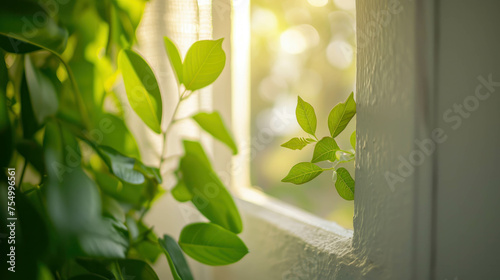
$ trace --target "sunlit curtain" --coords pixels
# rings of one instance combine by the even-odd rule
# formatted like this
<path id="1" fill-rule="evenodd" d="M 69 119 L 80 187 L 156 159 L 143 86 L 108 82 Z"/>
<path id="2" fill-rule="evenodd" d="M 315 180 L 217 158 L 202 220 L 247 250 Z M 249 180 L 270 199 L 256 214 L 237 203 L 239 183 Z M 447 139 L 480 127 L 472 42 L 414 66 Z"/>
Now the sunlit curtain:
<path id="1" fill-rule="evenodd" d="M 149 0 L 141 24 L 137 33 L 138 41 L 137 51 L 141 53 L 152 67 L 160 86 L 163 102 L 163 125 L 171 120 L 173 111 L 178 98 L 177 83 L 164 48 L 164 36 L 171 38 L 180 50 L 182 58 L 186 55 L 189 47 L 199 39 L 212 39 L 212 29 L 211 0 Z M 166 195 L 161 197 L 147 218 L 154 221 L 156 231 L 160 233 L 167 233 L 177 237 L 182 225 L 202 219 L 192 205 L 175 203 L 171 196 Z M 141 149 L 143 159 L 147 159 L 152 164 L 157 164 L 162 147 L 162 138 L 147 129 L 140 120 L 136 120 L 138 124 L 134 126 L 134 133 Z M 192 123 L 184 121 L 174 127 L 168 139 L 168 155 L 179 155 L 183 153 L 180 139 L 184 138 L 195 139 L 201 139 L 205 144 L 210 143 L 201 137 L 199 129 Z M 188 116 L 198 109 L 211 110 L 212 106 L 212 94 L 210 86 L 194 95 L 184 102 L 179 109 L 178 118 Z M 177 161 L 171 160 L 162 171 L 164 180 L 164 188 L 171 188 L 177 181 L 171 174 L 172 169 L 176 167 Z M 198 279 L 212 280 L 209 267 L 190 262 L 191 269 Z M 161 279 L 170 279 L 170 270 L 164 258 L 155 264 L 155 268 Z M 205 145 L 209 153 L 211 145 Z"/>
<path id="2" fill-rule="evenodd" d="M 212 38 L 212 27 L 211 0 L 151 0 L 147 5 L 142 21 L 137 33 L 139 43 L 137 49 L 146 59 L 152 67 L 160 85 L 163 101 L 163 125 L 170 121 L 178 96 L 177 84 L 165 51 L 163 37 L 167 36 L 175 42 L 180 50 L 182 58 L 187 52 L 189 47 L 197 40 Z M 194 125 L 184 121 L 181 125 L 177 125 L 173 130 L 168 142 L 168 149 L 169 155 L 181 154 L 180 136 L 192 138 L 199 138 L 199 131 Z M 207 88 L 193 96 L 180 107 L 178 117 L 188 116 L 194 111 L 200 109 L 210 110 L 212 101 L 211 89 Z M 154 162 L 161 150 L 162 139 L 145 131 L 143 133 L 139 132 L 138 138 L 143 138 L 139 142 L 143 144 L 142 150 L 147 158 Z"/>

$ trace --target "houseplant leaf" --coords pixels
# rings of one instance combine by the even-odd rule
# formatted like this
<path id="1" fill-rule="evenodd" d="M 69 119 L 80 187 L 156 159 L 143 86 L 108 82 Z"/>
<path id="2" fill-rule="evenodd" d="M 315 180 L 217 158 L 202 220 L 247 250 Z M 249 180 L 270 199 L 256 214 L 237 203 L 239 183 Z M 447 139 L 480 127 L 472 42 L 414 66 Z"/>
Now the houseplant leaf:
<path id="1" fill-rule="evenodd" d="M 347 200 L 354 200 L 355 182 L 349 173 L 345 168 L 339 168 L 336 170 L 337 174 L 337 179 L 335 183 L 335 188 L 336 186 L 337 191 L 341 197 Z"/>
<path id="2" fill-rule="evenodd" d="M 195 156 L 187 153 L 181 160 L 180 165 L 180 169 L 186 185 L 193 195 L 192 202 L 203 215 L 213 222 L 233 232 L 238 233 L 242 232 L 242 223 L 241 218 L 234 202 L 231 196 L 213 170 L 205 165 L 202 160 Z"/>
<path id="3" fill-rule="evenodd" d="M 61 236 L 61 243 L 66 246 L 68 255 L 84 255 L 96 257 L 109 257 L 120 258 L 125 256 L 126 241 L 120 235 L 109 221 L 101 218 L 101 203 L 97 187 L 81 168 L 81 158 L 79 146 L 76 140 L 68 131 L 61 129 L 57 123 L 47 122 L 44 139 L 44 155 L 48 176 L 46 184 L 47 205 L 49 217 Z"/>
<path id="4" fill-rule="evenodd" d="M 215 138 L 228 146 L 232 151 L 234 155 L 238 153 L 237 147 L 232 137 L 228 131 L 219 113 L 215 111 L 211 113 L 202 112 L 198 113 L 192 117 L 199 125 L 201 128 L 210 134 Z"/>
<path id="5" fill-rule="evenodd" d="M 30 57 L 29 55 L 25 57 L 25 69 L 26 79 L 31 101 L 32 108 L 37 121 L 40 124 L 44 123 L 45 119 L 51 115 L 55 115 L 58 109 L 59 101 L 53 84 L 42 72 L 35 68 L 31 61 Z"/>
<path id="6" fill-rule="evenodd" d="M 315 141 L 314 140 L 310 138 L 301 138 L 295 137 L 280 146 L 283 147 L 294 150 L 300 150 L 302 149 L 310 143 Z"/>
<path id="7" fill-rule="evenodd" d="M 299 124 L 304 131 L 314 136 L 316 131 L 317 121 L 314 109 L 310 104 L 306 102 L 299 96 L 297 105 L 296 110 L 296 117 Z"/>
<path id="8" fill-rule="evenodd" d="M 350 143 L 353 149 L 356 150 L 356 131 L 353 131 L 353 132 L 350 137 Z"/>
<path id="9" fill-rule="evenodd" d="M 223 39 L 219 39 L 217 40 L 203 40 L 195 42 L 190 48 L 187 53 L 183 65 L 183 82 L 187 90 L 195 91 L 195 90 L 200 89 L 209 85 L 215 81 L 221 73 L 224 68 L 226 59 L 225 53 L 222 48 Z"/>
<path id="10" fill-rule="evenodd" d="M 127 49 L 121 51 L 118 57 L 118 64 L 122 73 L 128 99 L 132 108 L 136 112 L 146 125 L 152 129 L 156 133 L 161 133 L 162 104 L 160 91 L 157 81 L 153 72 L 145 60 L 138 54 L 131 50 Z"/>
<path id="11" fill-rule="evenodd" d="M 174 44 L 172 40 L 165 36 L 164 39 L 165 48 L 170 62 L 175 74 L 179 84 L 183 84 L 183 66 L 179 51 L 175 44 Z"/>
<path id="12" fill-rule="evenodd" d="M 122 259 L 120 260 L 116 260 L 114 265 L 111 266 L 111 270 L 115 277 L 115 279 L 121 279 L 125 280 L 130 279 L 153 280 L 159 280 L 158 276 L 149 264 L 141 260 L 131 259 Z"/>
<path id="13" fill-rule="evenodd" d="M 312 163 L 308 162 L 302 162 L 293 166 L 286 177 L 281 180 L 283 182 L 288 182 L 296 184 L 302 184 L 312 180 L 323 172 L 323 169 Z"/>
<path id="14" fill-rule="evenodd" d="M 80 274 L 82 275 L 75 276 L 69 279 L 70 280 L 108 280 L 108 278 L 94 274 Z"/>
<path id="15" fill-rule="evenodd" d="M 168 235 L 164 235 L 163 239 L 159 239 L 158 241 L 164 252 L 167 258 L 172 274 L 173 278 L 176 280 L 192 280 L 194 279 L 192 275 L 188 264 L 181 249 L 177 243 L 173 238 Z"/>
<path id="16" fill-rule="evenodd" d="M 183 140 L 183 145 L 185 153 L 185 154 L 189 154 L 197 157 L 203 164 L 211 169 L 211 163 L 202 146 L 199 142 L 195 141 Z"/>
<path id="17" fill-rule="evenodd" d="M 248 249 L 241 239 L 235 234 L 217 225 L 210 223 L 196 223 L 186 226 L 182 231 L 179 240 L 179 245 L 187 255 L 200 262 L 205 264 L 214 266 L 231 264 L 238 261 L 248 253 Z"/>
<path id="18" fill-rule="evenodd" d="M 193 199 L 193 195 L 186 185 L 184 181 L 185 180 L 180 179 L 171 191 L 172 196 L 178 201 L 181 202 L 185 202 L 189 201 Z"/>
<path id="19" fill-rule="evenodd" d="M 67 30 L 59 26 L 43 7 L 34 1 L 4 1 L 0 10 L 0 35 L 5 36 L 2 40 L 1 47 L 10 52 L 18 52 L 22 53 L 36 50 L 40 47 L 60 54 L 65 50 L 68 36 Z M 40 18 L 44 19 L 43 24 L 40 24 Z M 33 45 L 28 47 L 25 43 Z"/>
<path id="20" fill-rule="evenodd" d="M 21 118 L 22 122 L 23 138 L 27 139 L 31 139 L 36 132 L 42 127 L 38 122 L 36 118 L 34 113 L 31 99 L 30 94 L 26 80 L 26 76 L 24 74 L 21 80 L 20 88 L 21 110 Z"/>
<path id="21" fill-rule="evenodd" d="M 344 103 L 340 103 L 335 106 L 331 111 L 328 118 L 328 125 L 331 136 L 334 138 L 342 132 L 353 117 L 356 113 L 356 104 L 354 100 L 353 93 L 351 93 L 348 98 Z"/>
<path id="22" fill-rule="evenodd" d="M 112 173 L 117 177 L 125 182 L 132 184 L 137 185 L 144 183 L 146 177 L 142 173 L 135 169 L 136 161 L 135 159 L 126 156 L 122 154 L 110 147 L 106 146 L 99 146 L 100 154 Z"/>
<path id="23" fill-rule="evenodd" d="M 105 146 L 109 146 L 121 153 L 137 159 L 141 158 L 138 146 L 136 141 L 134 137 L 129 130 L 123 119 L 114 115 L 108 113 L 104 113 L 101 118 L 100 116 L 99 123 L 95 125 L 98 126 L 103 136 L 98 140 L 101 140 L 99 144 Z"/>
<path id="24" fill-rule="evenodd" d="M 1 158 L 0 167 L 7 167 L 10 161 L 13 151 L 14 142 L 13 135 L 13 131 L 10 119 L 8 114 L 8 110 L 7 99 L 5 95 L 4 88 L 0 88 L 0 143 L 2 146 L 0 153 Z"/>
<path id="25" fill-rule="evenodd" d="M 120 181 L 117 177 L 107 173 L 94 171 L 95 179 L 99 186 L 102 192 L 108 195 L 121 202 L 133 205 L 138 209 L 145 200 L 144 194 L 147 182 L 147 181 L 139 185 L 135 185 Z"/>
<path id="26" fill-rule="evenodd" d="M 324 137 L 317 143 L 314 149 L 312 161 L 310 162 L 314 163 L 327 160 L 332 162 L 336 160 L 336 151 L 340 150 L 340 149 L 336 142 L 333 138 L 329 137 Z"/>

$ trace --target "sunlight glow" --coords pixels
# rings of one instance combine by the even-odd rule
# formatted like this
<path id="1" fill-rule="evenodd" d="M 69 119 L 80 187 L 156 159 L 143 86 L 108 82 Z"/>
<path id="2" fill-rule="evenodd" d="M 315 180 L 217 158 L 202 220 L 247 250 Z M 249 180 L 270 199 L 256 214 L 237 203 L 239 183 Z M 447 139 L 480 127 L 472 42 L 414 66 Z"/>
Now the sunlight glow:
<path id="1" fill-rule="evenodd" d="M 313 5 L 311 6 L 319 7 L 326 6 L 324 5 L 328 4 L 328 0 L 308 0 L 309 4 Z"/>
<path id="2" fill-rule="evenodd" d="M 335 5 L 340 8 L 344 10 L 354 10 L 355 8 L 355 0 L 334 0 Z"/>
<path id="3" fill-rule="evenodd" d="M 278 25 L 278 21 L 274 13 L 267 9 L 260 8 L 256 8 L 252 10 L 251 21 L 251 27 L 254 32 L 261 34 L 272 34 L 273 31 L 275 31 Z"/>
<path id="4" fill-rule="evenodd" d="M 292 27 L 283 32 L 280 38 L 281 48 L 286 52 L 292 54 L 298 54 L 303 52 L 307 49 L 315 46 L 319 44 L 320 39 L 319 35 L 317 31 L 313 26 L 306 24 L 296 26 Z"/>
<path id="5" fill-rule="evenodd" d="M 353 50 L 352 46 L 348 43 L 342 40 L 336 40 L 331 42 L 328 46 L 326 50 L 327 59 L 331 65 L 339 69 L 344 69 L 348 68 L 351 64 L 353 59 Z"/>
<path id="6" fill-rule="evenodd" d="M 295 29 L 291 28 L 282 33 L 280 40 L 281 46 L 284 51 L 291 54 L 297 54 L 301 53 L 306 50 L 306 49 L 308 45 L 306 39 L 306 37 L 299 31 Z"/>

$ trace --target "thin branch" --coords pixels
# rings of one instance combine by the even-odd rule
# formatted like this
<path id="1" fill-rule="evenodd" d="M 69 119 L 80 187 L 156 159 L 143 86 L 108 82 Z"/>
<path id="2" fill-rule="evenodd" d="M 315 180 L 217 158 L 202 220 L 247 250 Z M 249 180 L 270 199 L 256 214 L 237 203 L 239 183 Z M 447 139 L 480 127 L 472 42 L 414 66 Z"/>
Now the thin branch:
<path id="1" fill-rule="evenodd" d="M 189 93 L 187 97 L 185 95 L 187 92 L 187 90 L 184 90 L 183 92 L 179 94 L 179 99 L 174 109 L 173 116 L 172 114 L 172 119 L 168 125 L 165 131 L 162 133 L 163 137 L 163 144 L 162 151 L 160 155 L 160 170 L 165 160 L 164 156 L 166 152 L 167 146 L 167 140 L 168 134 L 172 128 L 173 126 L 179 119 L 176 119 L 176 116 L 182 101 L 186 100 L 189 95 Z"/>
<path id="2" fill-rule="evenodd" d="M 21 175 L 19 182 L 19 186 L 21 186 L 22 183 L 24 178 L 25 172 L 27 168 L 28 162 L 29 161 L 25 158 L 23 169 Z"/>

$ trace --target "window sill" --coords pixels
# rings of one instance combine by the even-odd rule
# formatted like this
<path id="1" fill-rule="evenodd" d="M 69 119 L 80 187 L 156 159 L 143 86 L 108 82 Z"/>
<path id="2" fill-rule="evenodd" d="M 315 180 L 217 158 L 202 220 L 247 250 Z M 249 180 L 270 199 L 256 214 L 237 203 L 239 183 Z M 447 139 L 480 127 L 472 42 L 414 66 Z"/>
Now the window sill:
<path id="1" fill-rule="evenodd" d="M 215 269 L 214 279 L 353 279 L 357 279 L 366 274 L 366 261 L 356 256 L 352 243 L 353 231 L 342 228 L 333 222 L 327 221 L 270 197 L 256 190 L 250 189 L 240 191 L 237 203 L 243 218 L 245 227 L 242 236 L 249 248 L 250 252 L 242 261 L 230 266 Z"/>

